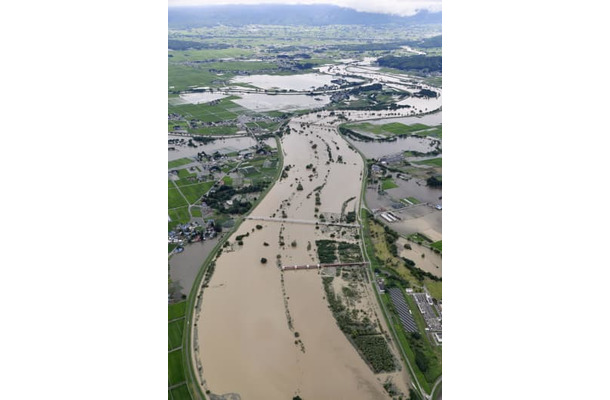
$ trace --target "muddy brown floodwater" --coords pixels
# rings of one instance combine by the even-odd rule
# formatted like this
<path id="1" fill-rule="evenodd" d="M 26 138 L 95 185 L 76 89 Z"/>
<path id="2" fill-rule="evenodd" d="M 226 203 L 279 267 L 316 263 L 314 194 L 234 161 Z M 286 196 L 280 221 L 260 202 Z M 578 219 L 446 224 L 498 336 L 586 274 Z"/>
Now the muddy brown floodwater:
<path id="1" fill-rule="evenodd" d="M 290 222 L 290 219 L 316 221 L 315 189 L 321 186 L 319 212 L 340 215 L 344 201 L 354 197 L 348 210 L 359 209 L 363 162 L 359 154 L 349 146 L 336 131 L 330 117 L 308 115 L 292 120 L 290 125 L 292 133 L 283 137 L 281 142 L 284 155 L 284 166 L 291 165 L 287 178 L 278 181 L 258 206 L 252 211 L 251 216 L 280 218 L 284 212 L 288 220 L 279 222 L 271 221 L 245 220 L 229 241 L 216 263 L 215 271 L 201 298 L 201 308 L 195 311 L 193 362 L 201 368 L 199 377 L 202 388 L 218 395 L 234 393 L 245 399 L 285 400 L 297 395 L 307 399 L 389 399 L 382 385 L 388 375 L 403 392 L 408 393 L 409 378 L 404 369 L 392 374 L 374 374 L 340 330 L 328 306 L 319 272 L 315 270 L 281 271 L 276 265 L 318 263 L 314 240 L 330 237 L 327 229 L 317 229 L 314 224 Z M 370 305 L 383 321 L 374 296 L 369 296 Z M 235 236 L 247 234 L 241 246 Z M 295 190 L 299 182 L 304 190 Z M 327 164 L 329 153 L 334 161 Z M 305 123 L 315 119 L 316 125 Z M 336 162 L 340 154 L 343 163 Z M 261 258 L 269 260 L 263 265 Z"/>
<path id="2" fill-rule="evenodd" d="M 177 282 L 182 289 L 181 293 L 188 296 L 196 276 L 204 261 L 218 241 L 218 237 L 213 239 L 186 245 L 183 252 L 172 255 L 169 261 L 170 267 L 169 273 L 172 281 Z"/>

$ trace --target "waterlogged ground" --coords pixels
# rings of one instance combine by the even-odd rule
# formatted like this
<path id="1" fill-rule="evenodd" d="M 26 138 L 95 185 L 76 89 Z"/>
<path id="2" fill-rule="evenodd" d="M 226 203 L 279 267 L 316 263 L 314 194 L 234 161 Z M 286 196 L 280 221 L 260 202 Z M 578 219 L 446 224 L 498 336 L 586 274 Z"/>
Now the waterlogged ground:
<path id="1" fill-rule="evenodd" d="M 256 145 L 256 140 L 250 137 L 237 137 L 233 138 L 219 138 L 212 142 L 203 144 L 198 144 L 198 147 L 178 146 L 170 143 L 169 147 L 172 147 L 176 150 L 168 151 L 168 161 L 171 161 L 186 157 L 193 157 L 201 152 L 205 152 L 208 154 L 213 154 L 216 150 L 221 154 L 225 154 L 246 149 Z M 168 139 L 184 139 L 188 141 L 189 137 L 173 135 L 168 135 Z"/>
<path id="2" fill-rule="evenodd" d="M 216 261 L 215 274 L 203 292 L 201 309 L 196 311 L 194 332 L 194 365 L 201 365 L 201 382 L 203 389 L 215 394 L 237 393 L 244 399 L 289 399 L 296 395 L 306 399 L 385 399 L 389 397 L 381 385 L 388 375 L 403 392 L 407 392 L 408 378 L 404 370 L 391 374 L 374 374 L 340 330 L 329 309 L 318 270 L 281 272 L 276 264 L 305 264 L 317 262 L 315 240 L 329 237 L 329 229 L 318 229 L 312 224 L 246 220 L 229 240 L 230 244 Z M 288 219 L 315 220 L 315 189 L 321 186 L 319 212 L 338 215 L 345 201 L 355 196 L 348 210 L 357 209 L 362 180 L 363 162 L 359 154 L 339 136 L 333 126 L 339 122 L 336 117 L 321 113 L 293 119 L 290 125 L 292 133 L 281 138 L 285 166 L 290 165 L 288 176 L 278 181 L 261 203 L 252 211 L 251 216 L 279 218 L 284 213 Z M 368 306 L 377 313 L 377 303 L 369 293 Z M 354 113 L 354 118 L 370 118 L 369 112 Z M 240 246 L 235 237 L 247 233 Z M 304 190 L 295 190 L 299 182 Z M 341 155 L 342 163 L 336 162 Z M 261 263 L 263 257 L 269 261 Z"/>
<path id="3" fill-rule="evenodd" d="M 183 252 L 172 255 L 169 261 L 170 266 L 169 273 L 173 282 L 177 282 L 182 289 L 181 293 L 188 296 L 190 290 L 193 285 L 196 276 L 201 267 L 203 262 L 217 243 L 219 239 L 213 239 L 186 245 Z"/>
<path id="4" fill-rule="evenodd" d="M 290 111 L 315 108 L 322 107 L 330 102 L 330 96 L 324 95 L 309 96 L 302 94 L 284 95 L 280 94 L 276 95 L 243 92 L 239 94 L 240 98 L 232 101 L 243 107 L 257 112 L 276 111 Z"/>
<path id="5" fill-rule="evenodd" d="M 172 105 L 191 104 L 198 104 L 205 103 L 224 98 L 228 96 L 227 94 L 218 93 L 202 92 L 196 92 L 192 93 L 186 93 L 180 94 L 178 98 L 173 98 L 168 102 Z"/>
<path id="6" fill-rule="evenodd" d="M 329 75 L 316 73 L 312 73 L 308 74 L 288 75 L 261 75 L 241 76 L 233 78 L 232 83 L 247 83 L 263 89 L 281 89 L 301 91 L 314 89 L 326 85 L 332 85 L 331 81 L 335 78 Z"/>
<path id="7" fill-rule="evenodd" d="M 352 139 L 348 139 L 352 145 L 356 146 L 367 158 L 380 158 L 386 155 L 394 154 L 409 151 L 417 151 L 422 153 L 426 153 L 435 150 L 435 145 L 438 141 L 426 137 L 422 138 L 413 136 L 408 136 L 406 137 L 400 137 L 393 141 L 389 142 L 365 142 Z"/>

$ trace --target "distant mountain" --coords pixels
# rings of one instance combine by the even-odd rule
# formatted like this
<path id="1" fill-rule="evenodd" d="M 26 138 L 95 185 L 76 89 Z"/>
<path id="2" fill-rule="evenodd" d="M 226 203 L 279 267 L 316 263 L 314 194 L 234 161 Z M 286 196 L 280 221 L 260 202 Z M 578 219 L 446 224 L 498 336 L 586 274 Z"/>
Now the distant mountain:
<path id="1" fill-rule="evenodd" d="M 219 25 L 240 26 L 253 24 L 262 25 L 310 25 L 314 26 L 327 25 L 390 25 L 442 24 L 442 12 L 433 13 L 422 11 L 410 17 L 403 17 L 387 14 L 360 12 L 352 9 L 329 5 L 286 5 L 271 4 L 267 5 L 223 5 L 192 7 L 168 7 L 168 28 L 179 29 Z"/>

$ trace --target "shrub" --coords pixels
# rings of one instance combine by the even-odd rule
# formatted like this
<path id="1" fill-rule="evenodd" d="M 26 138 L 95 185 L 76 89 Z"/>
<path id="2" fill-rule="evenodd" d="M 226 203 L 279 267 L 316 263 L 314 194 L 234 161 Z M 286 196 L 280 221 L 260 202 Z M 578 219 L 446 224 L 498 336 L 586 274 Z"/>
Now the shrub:
<path id="1" fill-rule="evenodd" d="M 267 259 L 263 257 L 263 258 L 260 259 L 261 263 L 266 264 L 267 263 Z"/>
<path id="2" fill-rule="evenodd" d="M 417 349 L 415 351 L 415 361 L 417 365 L 421 372 L 426 372 L 428 368 L 429 364 L 429 360 L 428 359 L 424 353 Z"/>

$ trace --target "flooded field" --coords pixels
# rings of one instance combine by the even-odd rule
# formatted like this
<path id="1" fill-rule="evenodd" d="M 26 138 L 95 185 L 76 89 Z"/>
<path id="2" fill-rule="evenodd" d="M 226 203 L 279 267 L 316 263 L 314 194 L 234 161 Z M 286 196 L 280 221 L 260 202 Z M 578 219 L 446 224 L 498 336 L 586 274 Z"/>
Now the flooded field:
<path id="1" fill-rule="evenodd" d="M 330 102 L 330 95 L 309 96 L 302 94 L 285 95 L 281 94 L 276 95 L 272 95 L 257 93 L 240 93 L 240 99 L 233 100 L 233 102 L 243 107 L 257 112 L 274 111 L 290 111 L 322 107 Z"/>
<path id="2" fill-rule="evenodd" d="M 273 89 L 303 91 L 314 89 L 326 85 L 332 85 L 331 80 L 335 79 L 333 76 L 315 73 L 311 73 L 307 74 L 285 75 L 260 75 L 240 76 L 233 78 L 231 82 L 236 83 L 246 83 L 264 89 Z"/>
<path id="3" fill-rule="evenodd" d="M 425 180 L 414 178 L 408 180 L 398 179 L 394 180 L 399 187 L 385 190 L 385 194 L 379 194 L 376 189 L 376 186 L 371 188 L 367 188 L 366 195 L 367 204 L 372 208 L 390 208 L 392 203 L 399 203 L 402 198 L 414 197 L 422 203 L 429 203 L 434 205 L 438 204 L 442 205 L 442 190 L 438 188 L 431 188 L 427 186 Z"/>
<path id="4" fill-rule="evenodd" d="M 276 138 L 271 137 L 263 140 L 263 143 L 269 146 L 274 149 L 277 149 L 277 143 L 275 139 Z"/>
<path id="5" fill-rule="evenodd" d="M 190 290 L 194 282 L 195 278 L 205 259 L 213 248 L 217 243 L 218 239 L 213 239 L 186 245 L 183 252 L 172 255 L 169 261 L 170 267 L 170 277 L 173 282 L 178 282 L 182 288 L 182 293 L 188 296 Z"/>
<path id="6" fill-rule="evenodd" d="M 401 105 L 409 105 L 418 111 L 429 112 L 438 109 L 442 104 L 442 96 L 434 98 L 427 98 L 409 97 L 396 103 L 396 104 Z M 402 90 L 402 87 L 397 85 L 388 85 L 388 86 L 397 88 Z"/>
<path id="7" fill-rule="evenodd" d="M 178 98 L 169 98 L 169 104 L 173 105 L 190 104 L 196 104 L 205 103 L 224 98 L 229 96 L 226 94 L 219 93 L 201 92 L 194 93 L 184 93 L 180 94 Z"/>
<path id="8" fill-rule="evenodd" d="M 348 138 L 348 141 L 359 150 L 368 158 L 379 158 L 386 155 L 394 154 L 406 151 L 417 151 L 423 153 L 430 152 L 435 150 L 436 139 L 415 137 L 416 136 L 409 136 L 407 137 L 398 137 L 395 141 L 385 142 L 368 142 L 360 141 Z"/>
<path id="9" fill-rule="evenodd" d="M 442 212 L 431 207 L 423 205 L 417 205 L 398 210 L 391 210 L 394 214 L 401 218 L 401 221 L 389 224 L 390 227 L 401 235 L 407 236 L 418 232 L 424 234 L 433 241 L 442 240 Z"/>
<path id="10" fill-rule="evenodd" d="M 282 137 L 285 167 L 290 165 L 288 176 L 278 181 L 261 203 L 252 211 L 251 216 L 268 217 L 286 215 L 287 221 L 281 222 L 246 220 L 229 240 L 229 244 L 216 261 L 215 273 L 203 294 L 200 308 L 196 312 L 194 332 L 194 363 L 201 366 L 201 383 L 203 388 L 217 394 L 236 393 L 243 399 L 289 399 L 297 395 L 307 399 L 388 399 L 381 380 L 390 375 L 405 392 L 409 381 L 404 370 L 390 374 L 374 374 L 339 328 L 328 306 L 318 270 L 282 272 L 276 265 L 313 263 L 317 261 L 315 240 L 330 237 L 327 229 L 316 229 L 316 225 L 289 221 L 293 219 L 315 221 L 314 213 L 340 214 L 344 203 L 354 196 L 349 208 L 357 209 L 363 169 L 363 160 L 328 124 L 332 120 L 316 119 L 321 125 L 304 124 L 310 117 L 306 116 L 290 122 L 291 133 Z M 378 310 L 374 298 L 366 297 L 370 310 Z M 322 204 L 316 206 L 313 192 L 317 190 Z M 240 246 L 235 237 L 247 233 Z M 304 190 L 294 189 L 300 183 Z M 341 155 L 342 163 L 336 162 Z"/>
<path id="11" fill-rule="evenodd" d="M 175 150 L 168 151 L 168 161 L 171 161 L 185 157 L 193 157 L 203 151 L 209 154 L 211 154 L 217 151 L 222 154 L 225 154 L 246 149 L 256 145 L 256 140 L 250 137 L 231 137 L 227 138 L 217 139 L 215 141 L 204 144 L 198 144 L 198 147 L 180 146 L 170 145 L 170 147 L 175 147 Z M 168 135 L 168 139 L 185 139 L 188 141 L 189 137 L 173 135 Z"/>
<path id="12" fill-rule="evenodd" d="M 400 257 L 404 257 L 414 261 L 417 267 L 438 277 L 442 277 L 442 263 L 441 256 L 428 248 L 413 242 L 407 240 L 403 238 L 399 238 L 396 243 L 399 250 Z M 405 244 L 409 245 L 412 249 L 405 248 Z M 421 257 L 423 253 L 424 257 Z"/>

